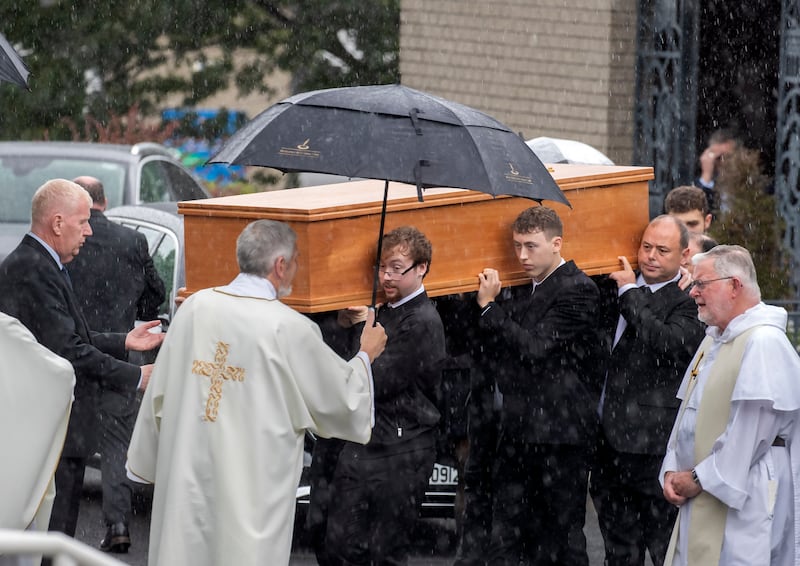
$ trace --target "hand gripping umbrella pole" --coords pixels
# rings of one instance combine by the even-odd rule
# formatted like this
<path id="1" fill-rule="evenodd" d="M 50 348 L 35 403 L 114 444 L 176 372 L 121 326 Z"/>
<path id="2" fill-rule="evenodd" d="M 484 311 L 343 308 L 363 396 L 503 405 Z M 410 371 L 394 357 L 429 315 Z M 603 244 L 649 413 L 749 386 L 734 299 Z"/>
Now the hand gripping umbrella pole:
<path id="1" fill-rule="evenodd" d="M 380 278 L 380 261 L 382 250 L 382 240 L 384 232 L 388 198 L 389 180 L 385 181 L 377 245 L 373 282 L 371 302 L 370 308 L 374 310 L 376 306 L 378 282 Z M 430 165 L 429 161 L 421 159 L 415 164 L 414 171 L 414 175 L 417 191 L 418 202 L 423 202 L 422 184 L 421 177 L 421 168 Z M 408 113 L 417 136 L 422 136 L 423 132 L 418 123 L 417 117 L 419 112 L 418 108 L 414 108 Z M 373 325 L 377 325 L 377 316 L 374 321 Z"/>

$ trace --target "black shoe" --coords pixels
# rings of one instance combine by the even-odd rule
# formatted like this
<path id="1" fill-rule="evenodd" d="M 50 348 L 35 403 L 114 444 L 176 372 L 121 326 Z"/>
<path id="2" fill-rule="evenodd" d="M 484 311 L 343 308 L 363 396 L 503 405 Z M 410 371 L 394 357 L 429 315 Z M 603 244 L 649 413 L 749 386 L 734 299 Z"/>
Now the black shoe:
<path id="1" fill-rule="evenodd" d="M 105 536 L 100 544 L 101 551 L 116 553 L 127 553 L 130 546 L 131 542 L 128 526 L 122 522 L 109 525 Z"/>

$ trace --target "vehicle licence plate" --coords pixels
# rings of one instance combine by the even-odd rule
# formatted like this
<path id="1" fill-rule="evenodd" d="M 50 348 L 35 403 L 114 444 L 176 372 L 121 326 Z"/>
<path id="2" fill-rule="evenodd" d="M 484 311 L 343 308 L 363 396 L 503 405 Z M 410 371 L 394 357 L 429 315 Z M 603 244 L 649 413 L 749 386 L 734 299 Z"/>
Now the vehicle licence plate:
<path id="1" fill-rule="evenodd" d="M 434 485 L 456 485 L 458 481 L 458 473 L 455 468 L 435 463 L 432 473 L 429 480 L 429 484 Z"/>

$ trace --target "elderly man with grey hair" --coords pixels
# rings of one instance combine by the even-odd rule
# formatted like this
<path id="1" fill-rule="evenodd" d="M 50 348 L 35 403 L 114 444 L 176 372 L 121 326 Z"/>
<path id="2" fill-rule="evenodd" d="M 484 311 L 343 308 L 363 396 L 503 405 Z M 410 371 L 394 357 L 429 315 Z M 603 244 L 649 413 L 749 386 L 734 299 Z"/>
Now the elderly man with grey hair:
<path id="1" fill-rule="evenodd" d="M 258 220 L 248 225 L 237 239 L 237 252 L 240 274 L 227 286 L 197 291 L 181 305 L 156 361 L 150 385 L 141 405 L 127 459 L 131 477 L 155 484 L 150 536 L 149 566 L 187 564 L 195 566 L 289 564 L 296 491 L 302 466 L 304 432 L 308 429 L 323 437 L 336 437 L 364 444 L 370 439 L 374 417 L 371 364 L 383 351 L 387 339 L 382 325 L 373 326 L 374 313 L 370 314 L 360 338 L 360 352 L 348 363 L 324 343 L 317 325 L 278 300 L 289 294 L 299 264 L 295 232 L 286 224 L 270 220 Z"/>
<path id="2" fill-rule="evenodd" d="M 63 178 L 46 181 L 34 194 L 31 207 L 31 228 L 14 251 L 0 265 L 0 311 L 20 321 L 33 335 L 40 344 L 71 363 L 75 374 L 74 398 L 66 438 L 55 473 L 56 494 L 48 528 L 74 537 L 78 517 L 87 458 L 95 452 L 94 433 L 96 429 L 97 387 L 101 386 L 123 392 L 133 392 L 146 387 L 153 366 L 138 366 L 123 361 L 128 350 L 146 351 L 157 347 L 163 339 L 162 335 L 148 332 L 160 321 L 151 321 L 127 333 L 96 333 L 88 327 L 75 294 L 66 266 L 77 256 L 87 237 L 92 235 L 89 219 L 92 202 L 88 193 L 78 185 Z"/>
<path id="3" fill-rule="evenodd" d="M 798 501 L 796 494 L 800 486 L 800 448 L 793 446 L 800 426 L 800 358 L 786 336 L 787 314 L 784 309 L 762 304 L 754 266 L 749 251 L 739 246 L 720 245 L 705 253 L 694 255 L 694 280 L 690 293 L 698 307 L 698 317 L 708 325 L 707 334 L 687 370 L 677 396 L 683 401 L 669 441 L 660 476 L 666 499 L 680 509 L 665 565 L 706 564 L 740 564 L 787 565 L 798 564 Z"/>

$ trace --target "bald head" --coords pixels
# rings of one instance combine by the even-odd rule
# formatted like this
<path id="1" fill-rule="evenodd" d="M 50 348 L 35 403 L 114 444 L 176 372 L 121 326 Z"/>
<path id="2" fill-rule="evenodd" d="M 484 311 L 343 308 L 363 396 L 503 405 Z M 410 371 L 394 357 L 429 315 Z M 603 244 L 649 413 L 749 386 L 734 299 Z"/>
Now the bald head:
<path id="1" fill-rule="evenodd" d="M 92 205 L 92 199 L 85 189 L 73 182 L 63 179 L 55 179 L 47 182 L 36 191 L 32 200 L 31 217 L 31 231 L 49 245 L 59 256 L 62 263 L 67 263 L 73 259 L 88 236 L 92 233 L 89 224 L 89 210 Z"/>
<path id="2" fill-rule="evenodd" d="M 92 208 L 98 210 L 103 211 L 106 209 L 107 203 L 106 197 L 104 191 L 104 187 L 101 181 L 95 177 L 87 176 L 79 176 L 72 181 L 77 184 L 87 191 L 91 197 L 92 201 Z"/>

